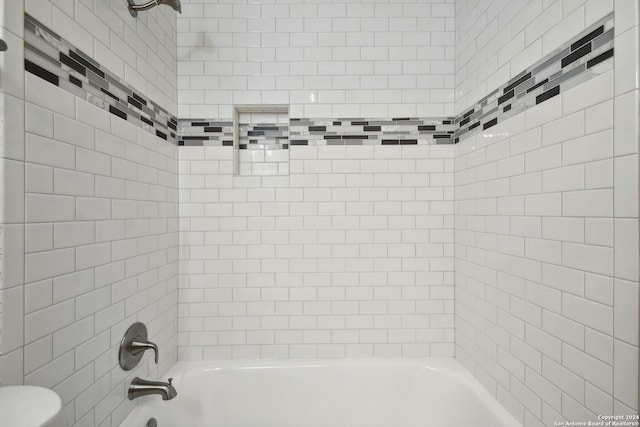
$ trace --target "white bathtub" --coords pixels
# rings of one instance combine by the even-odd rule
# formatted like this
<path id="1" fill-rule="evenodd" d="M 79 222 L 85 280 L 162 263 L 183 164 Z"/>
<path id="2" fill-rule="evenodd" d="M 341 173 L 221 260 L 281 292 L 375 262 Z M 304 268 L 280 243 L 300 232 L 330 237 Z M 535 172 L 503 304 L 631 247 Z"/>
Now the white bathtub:
<path id="1" fill-rule="evenodd" d="M 420 361 L 404 360 L 276 361 L 180 362 L 170 369 L 165 378 L 173 377 L 178 396 L 170 401 L 162 401 L 159 395 L 144 397 L 120 427 L 143 427 L 151 417 L 156 418 L 159 427 L 389 427 L 433 426 L 452 427 L 513 427 L 521 425 L 454 359 L 429 359 Z"/>

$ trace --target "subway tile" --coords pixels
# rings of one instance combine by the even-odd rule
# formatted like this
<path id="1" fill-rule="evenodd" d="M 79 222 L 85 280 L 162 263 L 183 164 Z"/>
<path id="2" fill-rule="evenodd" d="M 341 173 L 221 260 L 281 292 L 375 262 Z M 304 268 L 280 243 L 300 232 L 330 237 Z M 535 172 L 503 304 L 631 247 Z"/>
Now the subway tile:
<path id="1" fill-rule="evenodd" d="M 614 340 L 614 352 L 613 377 L 614 386 L 613 395 L 615 399 L 632 408 L 637 407 L 638 391 L 634 380 L 637 376 L 638 356 L 638 348 L 618 340 Z"/>
<path id="2" fill-rule="evenodd" d="M 613 333 L 613 311 L 610 307 L 576 296 L 565 294 L 562 299 L 562 313 L 569 318 L 607 334 Z M 588 317 L 584 313 L 589 313 Z"/>
<path id="3" fill-rule="evenodd" d="M 552 383 L 561 389 L 566 393 L 579 401 L 584 401 L 584 380 L 569 370 L 562 366 L 547 358 L 543 358 L 543 376 Z"/>
<path id="4" fill-rule="evenodd" d="M 75 261 L 72 249 L 64 249 L 55 251 L 41 252 L 30 254 L 25 257 L 25 266 L 26 270 L 25 281 L 30 282 L 52 277 L 73 271 L 75 266 Z"/>
<path id="5" fill-rule="evenodd" d="M 566 192 L 562 194 L 563 214 L 565 216 L 604 217 L 611 217 L 613 214 L 613 191 L 607 189 L 605 190 L 591 190 Z"/>
<path id="6" fill-rule="evenodd" d="M 68 144 L 45 138 L 35 135 L 27 134 L 26 149 L 25 153 L 27 161 L 32 163 L 69 169 L 74 169 L 75 165 L 75 152 L 74 147 Z"/>

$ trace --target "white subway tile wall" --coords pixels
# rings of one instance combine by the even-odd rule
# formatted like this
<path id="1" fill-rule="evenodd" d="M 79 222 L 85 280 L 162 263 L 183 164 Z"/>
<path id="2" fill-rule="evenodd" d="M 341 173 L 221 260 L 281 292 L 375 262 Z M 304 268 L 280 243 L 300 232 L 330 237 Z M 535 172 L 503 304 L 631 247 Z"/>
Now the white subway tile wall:
<path id="1" fill-rule="evenodd" d="M 133 405 L 122 392 L 133 377 L 158 377 L 176 361 L 178 258 L 178 207 L 177 146 L 170 143 L 31 74 L 26 72 L 25 242 L 24 383 L 51 387 L 61 394 L 69 425 L 118 425 Z M 124 332 L 135 320 L 147 323 L 151 338 L 160 346 L 160 365 L 156 367 L 149 355 L 134 371 L 124 372 L 117 363 L 117 349 Z M 55 99 L 72 96 L 70 119 L 49 107 L 49 95 Z"/>
<path id="2" fill-rule="evenodd" d="M 596 421 L 601 414 L 636 414 L 638 409 L 638 168 L 637 109 L 621 107 L 638 101 L 638 87 L 632 76 L 638 65 L 638 50 L 621 46 L 637 28 L 638 16 L 630 2 L 615 2 L 615 56 L 627 56 L 625 60 L 615 59 L 615 70 L 599 70 L 600 75 L 490 129 L 456 144 L 455 177 L 455 213 L 456 357 L 526 426 L 546 426 L 562 420 Z M 613 2 L 510 2 L 497 0 L 484 2 L 458 1 L 457 13 L 456 107 L 462 110 L 469 101 L 485 95 L 499 82 L 515 77 L 517 73 L 614 9 Z M 627 23 L 629 14 L 635 14 L 634 29 Z M 618 65 L 635 57 L 635 66 Z"/>
<path id="3" fill-rule="evenodd" d="M 385 2 L 284 2 L 247 4 L 195 0 L 183 5 L 183 14 L 178 17 L 178 87 L 179 117 L 231 119 L 233 104 L 290 104 L 290 117 L 440 117 L 452 115 L 454 90 L 454 2 L 450 0 Z"/>
<path id="4" fill-rule="evenodd" d="M 3 199 L 0 211 L 0 285 L 0 384 L 14 384 L 22 382 L 23 353 L 22 348 L 24 341 L 23 333 L 24 303 L 23 283 L 24 269 L 24 206 L 23 202 L 24 176 L 24 109 L 23 34 L 23 8 L 21 2 L 13 5 L 0 4 L 0 38 L 13 48 L 0 54 L 0 67 L 2 71 L 2 78 L 0 82 L 0 107 L 4 119 L 0 123 L 0 166 L 3 178 L 0 182 L 0 193 Z"/>
<path id="5" fill-rule="evenodd" d="M 4 1 L 0 7 L 0 36 L 10 47 L 0 58 L 2 71 L 2 129 L 3 207 L 3 271 L 0 297 L 3 301 L 2 324 L 11 326 L 1 331 L 0 385 L 25 383 L 50 387 L 61 395 L 68 426 L 117 426 L 135 404 L 126 398 L 125 386 L 135 374 L 156 380 L 177 360 L 177 306 L 178 232 L 177 147 L 25 71 L 23 45 L 25 12 L 35 17 L 162 107 L 176 113 L 176 17 L 168 8 L 157 8 L 136 20 L 130 17 L 123 2 L 79 1 Z M 125 329 L 135 321 L 147 322 L 151 339 L 160 345 L 160 365 L 156 367 L 147 355 L 138 369 L 124 373 L 117 364 L 117 347 Z"/>
<path id="6" fill-rule="evenodd" d="M 233 176 L 233 149 L 219 146 L 180 146 L 180 225 L 179 356 L 180 360 L 222 358 L 418 357 L 453 356 L 453 145 L 374 146 L 290 146 L 289 177 Z"/>

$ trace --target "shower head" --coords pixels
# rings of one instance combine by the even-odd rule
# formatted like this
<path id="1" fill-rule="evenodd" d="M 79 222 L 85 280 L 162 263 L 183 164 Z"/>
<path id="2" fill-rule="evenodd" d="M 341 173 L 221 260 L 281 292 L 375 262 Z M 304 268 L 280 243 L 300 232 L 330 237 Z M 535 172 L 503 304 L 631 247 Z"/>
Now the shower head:
<path id="1" fill-rule="evenodd" d="M 158 5 L 165 4 L 173 8 L 177 12 L 181 13 L 181 5 L 180 0 L 151 0 L 146 3 L 139 5 L 135 3 L 135 0 L 127 0 L 128 4 L 128 8 L 130 13 L 133 17 L 137 17 L 138 11 L 145 11 L 150 9 Z"/>

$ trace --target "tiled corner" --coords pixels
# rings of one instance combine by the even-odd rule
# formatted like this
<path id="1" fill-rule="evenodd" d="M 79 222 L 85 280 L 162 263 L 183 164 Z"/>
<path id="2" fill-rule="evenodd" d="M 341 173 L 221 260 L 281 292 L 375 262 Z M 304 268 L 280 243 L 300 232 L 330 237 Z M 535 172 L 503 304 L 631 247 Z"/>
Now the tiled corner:
<path id="1" fill-rule="evenodd" d="M 88 55 L 74 46 L 29 15 L 25 15 L 25 41 L 24 70 L 48 82 L 109 112 L 114 115 L 148 131 L 163 139 L 176 143 L 177 119 L 166 110 L 142 94 Z"/>

